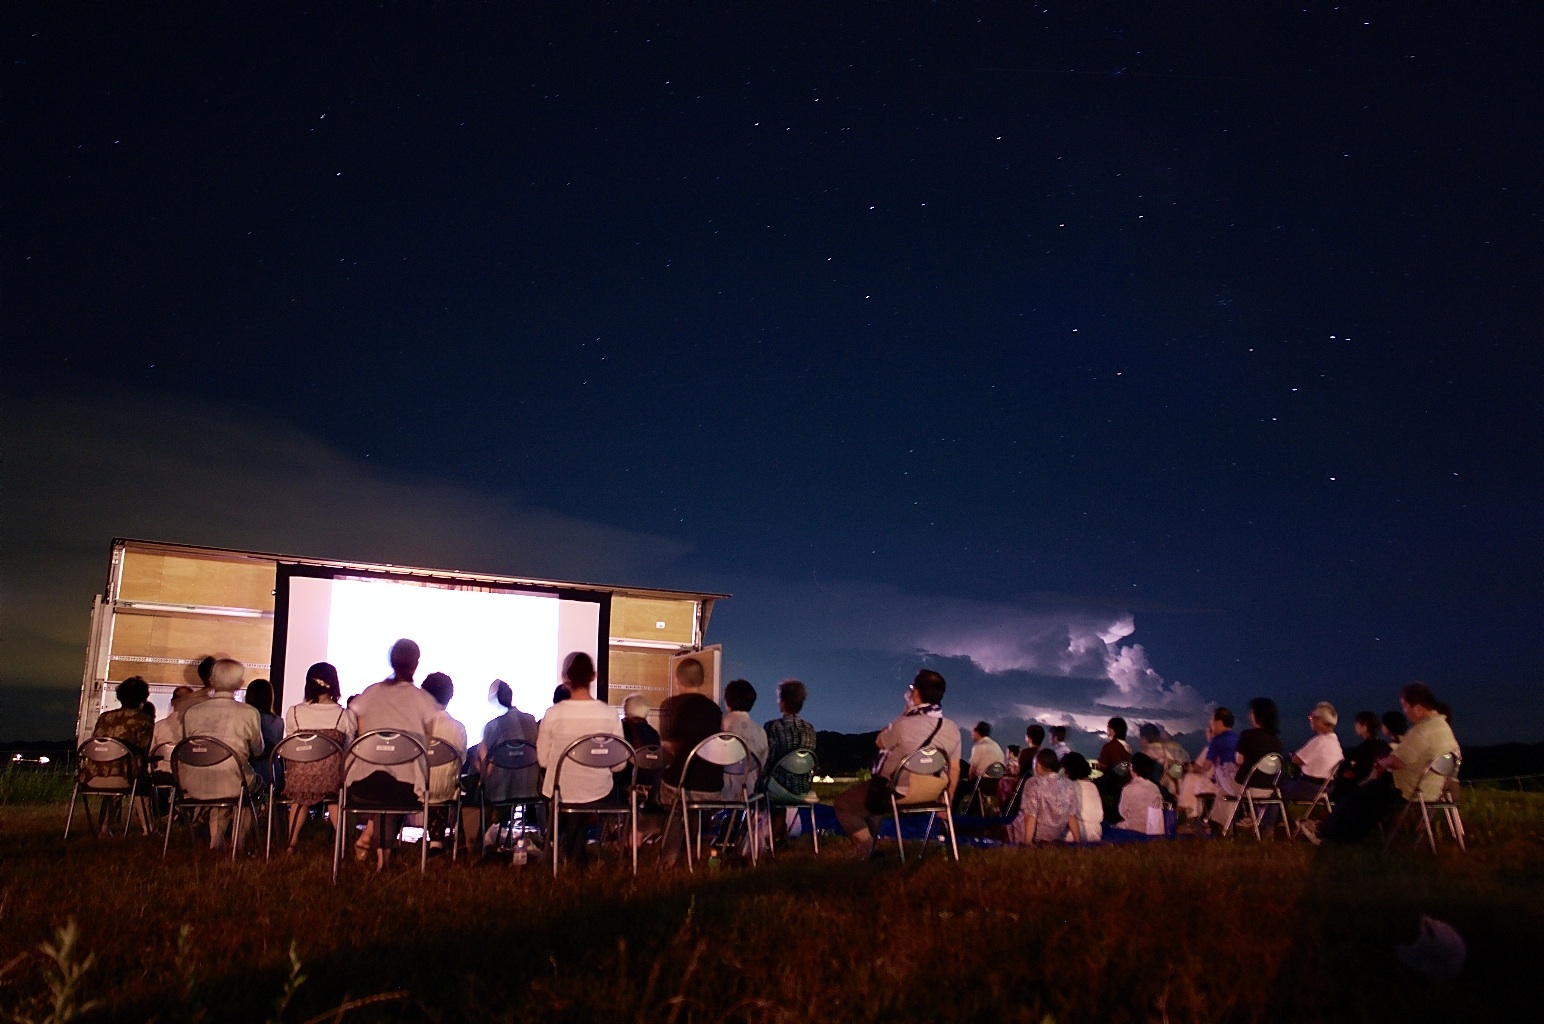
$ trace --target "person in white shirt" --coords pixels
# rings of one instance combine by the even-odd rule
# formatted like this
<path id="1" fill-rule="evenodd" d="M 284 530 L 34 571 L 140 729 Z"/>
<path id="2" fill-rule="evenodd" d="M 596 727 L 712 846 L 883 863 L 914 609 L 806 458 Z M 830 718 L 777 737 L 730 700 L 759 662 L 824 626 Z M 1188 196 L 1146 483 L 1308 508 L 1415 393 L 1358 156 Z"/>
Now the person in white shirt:
<path id="1" fill-rule="evenodd" d="M 756 760 L 746 776 L 726 772 L 724 787 L 720 795 L 727 800 L 740 800 L 742 779 L 747 792 L 755 792 L 759 784 L 758 766 L 765 772 L 769 745 L 765 729 L 754 721 L 749 714 L 757 699 L 757 693 L 749 680 L 737 679 L 729 682 L 724 689 L 725 712 L 722 719 L 722 729 L 739 737 Z"/>
<path id="2" fill-rule="evenodd" d="M 234 699 L 244 680 L 244 665 L 232 659 L 219 659 L 212 665 L 208 698 L 185 710 L 183 717 L 184 738 L 207 737 L 218 740 L 235 752 L 235 763 L 225 762 L 205 768 L 183 767 L 180 780 L 188 796 L 195 799 L 219 799 L 238 795 L 255 785 L 257 777 L 249 760 L 262 754 L 264 746 L 259 713 L 256 708 Z M 224 808 L 212 808 L 209 817 L 211 849 L 219 849 L 222 845 L 232 812 Z M 243 819 L 243 835 L 250 824 L 250 819 Z M 233 836 L 231 840 L 239 845 L 242 836 Z"/>
<path id="3" fill-rule="evenodd" d="M 431 766 L 429 787 L 431 803 L 454 800 L 461 783 L 461 774 L 468 752 L 468 735 L 464 725 L 448 713 L 448 704 L 454 694 L 453 680 L 444 672 L 434 672 L 425 677 L 421 688 L 439 704 L 439 710 L 428 724 L 427 737 L 449 744 L 456 753 L 455 762 Z M 464 848 L 470 850 L 473 837 L 470 830 L 463 828 L 461 832 Z M 437 831 L 431 842 L 431 849 L 440 849 L 443 844 Z"/>
<path id="4" fill-rule="evenodd" d="M 594 698 L 591 691 L 596 675 L 593 659 L 586 652 L 574 652 L 567 658 L 563 677 L 572 694 L 568 699 L 552 705 L 539 724 L 537 738 L 537 762 L 546 770 L 543 781 L 543 794 L 551 799 L 560 781 L 563 805 L 570 806 L 601 801 L 611 794 L 613 786 L 612 771 L 588 767 L 571 760 L 561 763 L 564 754 L 574 742 L 585 736 L 601 734 L 623 737 L 622 725 L 616 709 Z M 580 822 L 569 821 L 560 829 L 564 841 L 563 856 L 577 866 L 587 860 L 586 834 L 588 830 L 581 817 Z"/>
<path id="5" fill-rule="evenodd" d="M 1163 810 L 1164 801 L 1158 785 L 1151 778 L 1159 773 L 1157 764 L 1148 754 L 1138 753 L 1131 757 L 1131 777 L 1126 786 L 1121 790 L 1118 811 L 1122 829 L 1149 834 L 1162 834 L 1164 830 Z"/>
<path id="6" fill-rule="evenodd" d="M 1060 759 L 1065 759 L 1068 754 L 1072 752 L 1066 741 L 1067 727 L 1063 725 L 1054 725 L 1049 728 L 1050 747 Z"/>
<path id="7" fill-rule="evenodd" d="M 1075 784 L 1078 794 L 1076 817 L 1081 827 L 1081 835 L 1070 827 L 1065 838 L 1067 842 L 1080 842 L 1093 843 L 1102 841 L 1103 804 L 1098 791 L 1091 780 L 1091 766 L 1083 755 L 1070 751 L 1061 760 L 1062 772 Z"/>
<path id="8" fill-rule="evenodd" d="M 1309 714 L 1309 722 L 1314 734 L 1290 759 L 1299 772 L 1281 785 L 1282 794 L 1288 801 L 1308 801 L 1314 799 L 1326 779 L 1332 776 L 1344 757 L 1343 750 L 1335 730 L 1338 723 L 1338 713 L 1332 703 L 1320 701 Z"/>
<path id="9" fill-rule="evenodd" d="M 401 639 L 394 644 L 389 655 L 393 675 L 370 686 L 351 700 L 347 709 L 356 717 L 360 736 L 375 730 L 403 733 L 424 744 L 427 740 L 429 723 L 441 710 L 435 699 L 413 683 L 420 659 L 419 646 L 410 639 Z M 347 767 L 347 781 L 350 799 L 397 803 L 422 800 L 428 782 L 418 761 L 380 767 L 357 759 Z M 377 870 L 386 867 L 401 824 L 401 815 L 376 814 L 355 844 L 356 857 L 363 860 L 371 846 L 376 850 Z"/>

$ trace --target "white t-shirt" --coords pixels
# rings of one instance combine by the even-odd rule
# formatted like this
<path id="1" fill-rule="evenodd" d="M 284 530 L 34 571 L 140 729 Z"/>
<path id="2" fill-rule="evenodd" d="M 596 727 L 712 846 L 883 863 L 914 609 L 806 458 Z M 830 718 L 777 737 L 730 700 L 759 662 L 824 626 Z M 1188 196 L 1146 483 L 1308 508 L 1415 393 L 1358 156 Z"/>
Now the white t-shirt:
<path id="1" fill-rule="evenodd" d="M 1343 750 L 1336 734 L 1332 733 L 1317 733 L 1295 753 L 1302 762 L 1302 771 L 1304 775 L 1321 780 L 1330 777 L 1336 766 L 1343 758 Z"/>
<path id="2" fill-rule="evenodd" d="M 1158 787 L 1148 779 L 1134 775 L 1122 790 L 1119 805 L 1119 812 L 1122 828 L 1133 831 L 1146 832 L 1148 825 L 1148 810 L 1155 808 L 1161 810 L 1163 806 L 1163 800 Z"/>
<path id="3" fill-rule="evenodd" d="M 346 745 L 358 734 L 357 721 L 350 710 L 335 703 L 324 703 L 319 701 L 314 703 L 303 703 L 290 706 L 285 715 L 286 735 L 329 729 L 334 729 L 344 734 Z"/>
<path id="4" fill-rule="evenodd" d="M 547 769 L 543 781 L 543 795 L 552 797 L 558 774 L 558 761 L 573 742 L 584 736 L 600 733 L 621 737 L 623 733 L 617 709 L 606 703 L 595 699 L 570 699 L 552 705 L 539 724 L 537 742 L 538 764 Z M 584 803 L 600 800 L 612 792 L 613 774 L 610 770 L 590 768 L 571 761 L 562 767 L 563 799 L 565 804 Z"/>
<path id="5" fill-rule="evenodd" d="M 1097 789 L 1091 781 L 1084 779 L 1076 783 L 1079 795 L 1078 816 L 1082 824 L 1084 841 L 1097 842 L 1102 840 L 1103 805 Z M 1068 842 L 1078 842 L 1078 836 L 1069 829 L 1066 838 Z"/>
<path id="6" fill-rule="evenodd" d="M 973 744 L 970 756 L 970 770 L 973 775 L 978 775 L 993 764 L 1004 762 L 1004 755 L 1001 747 L 993 738 L 985 737 Z"/>

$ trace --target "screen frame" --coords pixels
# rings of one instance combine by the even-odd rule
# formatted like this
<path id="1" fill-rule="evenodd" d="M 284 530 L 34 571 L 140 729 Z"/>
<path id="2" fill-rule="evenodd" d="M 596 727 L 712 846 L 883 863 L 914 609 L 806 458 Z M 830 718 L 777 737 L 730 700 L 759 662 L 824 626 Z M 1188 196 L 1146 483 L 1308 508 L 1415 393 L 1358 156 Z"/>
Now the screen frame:
<path id="1" fill-rule="evenodd" d="M 279 561 L 276 568 L 274 591 L 274 611 L 270 675 L 278 707 L 284 707 L 285 650 L 287 645 L 290 601 L 290 580 L 297 577 L 317 579 L 359 579 L 406 583 L 431 583 L 454 589 L 474 588 L 491 591 L 548 595 L 564 600 L 599 604 L 596 670 L 595 697 L 604 702 L 609 699 L 609 641 L 612 591 L 538 584 L 515 583 L 424 572 L 410 572 L 298 563 Z"/>

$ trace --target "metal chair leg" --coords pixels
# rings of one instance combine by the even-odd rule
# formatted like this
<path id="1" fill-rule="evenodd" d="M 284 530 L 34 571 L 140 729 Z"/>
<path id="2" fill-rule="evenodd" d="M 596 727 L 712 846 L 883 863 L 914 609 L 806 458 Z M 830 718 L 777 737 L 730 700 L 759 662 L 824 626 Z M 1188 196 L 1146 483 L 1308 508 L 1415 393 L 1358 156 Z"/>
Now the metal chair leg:
<path id="1" fill-rule="evenodd" d="M 904 867 L 905 861 L 905 844 L 901 824 L 901 815 L 898 803 L 893 793 L 890 798 L 893 820 L 895 824 L 896 836 L 900 862 Z M 874 841 L 877 845 L 877 832 L 874 837 Z"/>
<path id="2" fill-rule="evenodd" d="M 72 794 L 63 837 L 64 841 L 68 839 L 73 819 L 73 815 L 80 788 L 78 781 L 72 789 Z"/>

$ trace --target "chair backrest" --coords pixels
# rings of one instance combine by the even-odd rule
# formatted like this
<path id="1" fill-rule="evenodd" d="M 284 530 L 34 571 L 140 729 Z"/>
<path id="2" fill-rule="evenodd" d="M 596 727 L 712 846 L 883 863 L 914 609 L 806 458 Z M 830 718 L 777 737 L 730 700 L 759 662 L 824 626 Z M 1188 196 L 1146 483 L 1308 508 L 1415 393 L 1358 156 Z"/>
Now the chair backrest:
<path id="1" fill-rule="evenodd" d="M 631 760 L 634 750 L 623 738 L 609 734 L 599 733 L 582 737 L 573 742 L 564 752 L 557 767 L 560 772 L 564 762 L 571 761 L 585 767 L 603 769 L 612 769 Z"/>
<path id="2" fill-rule="evenodd" d="M 637 748 L 633 755 L 633 764 L 638 771 L 662 771 L 666 765 L 666 760 L 662 748 L 658 745 L 648 745 Z"/>
<path id="3" fill-rule="evenodd" d="M 1111 766 L 1110 773 L 1119 778 L 1129 780 L 1132 773 L 1132 767 L 1129 761 L 1124 761 Z"/>
<path id="4" fill-rule="evenodd" d="M 733 773 L 743 773 L 751 756 L 743 740 L 733 733 L 722 732 L 706 738 L 697 744 L 687 759 L 699 758 Z"/>
<path id="5" fill-rule="evenodd" d="M 1279 779 L 1285 768 L 1284 757 L 1279 753 L 1272 752 L 1260 757 L 1251 768 L 1242 784 L 1242 788 L 1273 788 L 1279 783 Z"/>
<path id="6" fill-rule="evenodd" d="M 813 775 L 817 767 L 817 760 L 814 752 L 807 748 L 797 748 L 782 756 L 774 767 L 788 774 L 798 776 Z"/>
<path id="7" fill-rule="evenodd" d="M 116 762 L 133 756 L 132 752 L 123 741 L 115 738 L 90 738 L 80 745 L 78 755 L 80 759 L 100 764 Z"/>
<path id="8" fill-rule="evenodd" d="M 1002 778 L 1006 772 L 1006 767 L 1004 763 L 1000 762 L 994 762 L 985 769 L 981 774 L 981 778 L 991 780 L 997 780 Z"/>
<path id="9" fill-rule="evenodd" d="M 950 767 L 948 754 L 940 748 L 933 746 L 924 746 L 907 755 L 892 774 L 892 781 L 896 780 L 903 772 L 919 776 L 934 777 L 948 773 Z"/>
<path id="10" fill-rule="evenodd" d="M 1434 759 L 1428 766 L 1427 771 L 1445 778 L 1451 778 L 1457 775 L 1460 765 L 1460 760 L 1454 752 L 1448 752 Z"/>
<path id="11" fill-rule="evenodd" d="M 361 735 L 350 744 L 347 755 L 350 760 L 359 760 L 375 766 L 396 766 L 428 759 L 425 745 L 409 734 L 385 730 L 374 730 Z"/>
<path id="12" fill-rule="evenodd" d="M 270 756 L 271 760 L 281 760 L 296 764 L 320 762 L 341 755 L 343 751 L 339 744 L 330 738 L 316 733 L 296 733 L 281 740 L 274 748 Z"/>
<path id="13" fill-rule="evenodd" d="M 525 740 L 512 740 L 500 741 L 488 751 L 487 758 L 489 764 L 501 770 L 516 771 L 532 768 L 537 765 L 537 751 L 535 745 Z"/>
<path id="14" fill-rule="evenodd" d="M 194 736 L 183 740 L 174 747 L 171 755 L 174 772 L 179 765 L 202 768 L 212 767 L 237 758 L 237 753 L 221 741 L 212 737 Z"/>
<path id="15" fill-rule="evenodd" d="M 426 753 L 430 767 L 440 767 L 453 764 L 459 766 L 463 759 L 462 755 L 453 745 L 442 739 L 435 737 L 430 737 L 426 747 Z"/>
<path id="16" fill-rule="evenodd" d="M 1178 762 L 1173 762 L 1168 766 L 1166 774 L 1171 779 L 1177 782 L 1183 777 L 1186 771 L 1186 764 Z"/>

